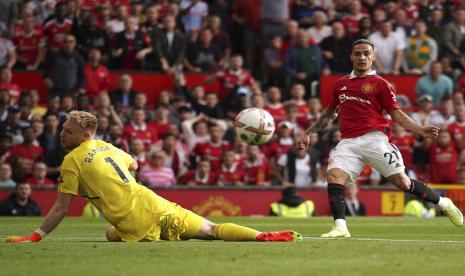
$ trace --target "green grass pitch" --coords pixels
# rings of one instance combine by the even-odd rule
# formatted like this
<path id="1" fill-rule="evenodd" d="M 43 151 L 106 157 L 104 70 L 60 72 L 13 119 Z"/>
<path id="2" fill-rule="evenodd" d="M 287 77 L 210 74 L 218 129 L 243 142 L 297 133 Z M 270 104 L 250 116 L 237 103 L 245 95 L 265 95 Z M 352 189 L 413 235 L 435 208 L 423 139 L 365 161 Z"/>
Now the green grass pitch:
<path id="1" fill-rule="evenodd" d="M 105 221 L 96 219 L 66 218 L 58 228 L 44 240 L 37 244 L 7 244 L 3 238 L 12 235 L 26 235 L 35 229 L 41 222 L 42 218 L 0 218 L 0 271 L 0 275 L 77 275 L 81 276 L 98 275 L 293 275 L 437 275 L 465 275 L 465 227 L 455 227 L 446 218 L 424 219 L 402 218 L 348 218 L 352 238 L 344 240 L 325 240 L 317 238 L 320 234 L 329 230 L 332 219 L 327 217 L 319 217 L 308 219 L 249 218 L 211 218 L 216 222 L 234 222 L 261 230 L 269 230 L 292 229 L 303 234 L 305 241 L 298 243 L 265 243 L 243 242 L 201 241 L 134 243 L 111 243 L 104 241 L 103 233 L 107 225 Z"/>

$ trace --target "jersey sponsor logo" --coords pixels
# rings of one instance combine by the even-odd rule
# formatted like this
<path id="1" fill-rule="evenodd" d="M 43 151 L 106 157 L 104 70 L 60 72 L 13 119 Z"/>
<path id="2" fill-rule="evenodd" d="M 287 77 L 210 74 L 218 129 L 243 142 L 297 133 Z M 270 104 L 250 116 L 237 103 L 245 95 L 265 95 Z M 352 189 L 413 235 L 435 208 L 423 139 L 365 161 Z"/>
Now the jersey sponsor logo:
<path id="1" fill-rule="evenodd" d="M 341 104 L 345 102 L 346 101 L 355 101 L 371 105 L 371 102 L 369 100 L 354 96 L 349 96 L 345 94 L 341 94 L 340 96 L 339 94 L 339 100 Z"/>
<path id="2" fill-rule="evenodd" d="M 366 93 L 367 94 L 374 92 L 375 85 L 371 83 L 364 83 L 361 88 L 362 92 Z"/>

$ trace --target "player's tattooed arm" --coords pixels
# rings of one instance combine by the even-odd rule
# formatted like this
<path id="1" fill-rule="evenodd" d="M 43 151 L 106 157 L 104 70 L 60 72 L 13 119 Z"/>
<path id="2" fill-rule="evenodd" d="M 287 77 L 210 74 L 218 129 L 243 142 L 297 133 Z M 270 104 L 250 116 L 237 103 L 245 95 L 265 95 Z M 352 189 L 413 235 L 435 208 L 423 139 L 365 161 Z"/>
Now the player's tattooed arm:
<path id="1" fill-rule="evenodd" d="M 323 112 L 320 118 L 311 126 L 306 130 L 306 134 L 309 135 L 313 133 L 316 133 L 327 128 L 337 117 L 339 112 L 335 109 L 326 108 Z"/>

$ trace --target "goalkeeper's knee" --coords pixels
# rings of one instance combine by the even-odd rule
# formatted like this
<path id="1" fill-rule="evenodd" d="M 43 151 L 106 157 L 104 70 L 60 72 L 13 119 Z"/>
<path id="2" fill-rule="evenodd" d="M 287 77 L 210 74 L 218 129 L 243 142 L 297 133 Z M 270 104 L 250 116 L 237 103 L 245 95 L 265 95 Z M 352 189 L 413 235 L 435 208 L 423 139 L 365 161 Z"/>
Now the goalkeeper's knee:
<path id="1" fill-rule="evenodd" d="M 119 236 L 117 231 L 115 227 L 113 226 L 109 226 L 106 231 L 106 239 L 111 242 L 117 242 L 122 241 L 120 236 Z"/>

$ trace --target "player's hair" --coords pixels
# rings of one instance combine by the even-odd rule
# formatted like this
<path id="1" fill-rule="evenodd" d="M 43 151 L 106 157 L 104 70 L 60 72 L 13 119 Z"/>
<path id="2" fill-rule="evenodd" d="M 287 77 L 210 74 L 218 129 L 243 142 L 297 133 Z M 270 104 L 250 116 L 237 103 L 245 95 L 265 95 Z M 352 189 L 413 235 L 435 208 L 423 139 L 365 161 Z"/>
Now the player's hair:
<path id="1" fill-rule="evenodd" d="M 373 52 L 375 48 L 373 43 L 370 40 L 366 39 L 359 39 L 357 40 L 352 43 L 351 52 L 352 52 L 355 46 L 361 44 L 366 44 L 371 46 L 373 50 Z"/>
<path id="2" fill-rule="evenodd" d="M 88 112 L 82 111 L 71 111 L 68 115 L 68 120 L 73 120 L 83 129 L 89 131 L 93 134 L 95 133 L 98 125 L 97 118 L 92 114 Z"/>

